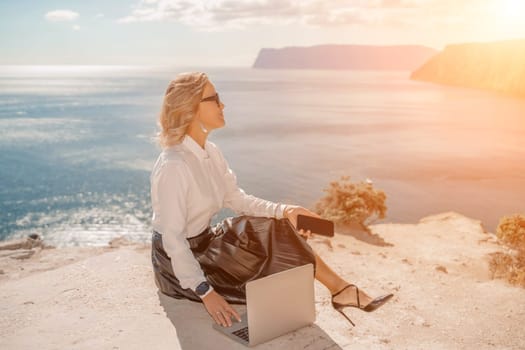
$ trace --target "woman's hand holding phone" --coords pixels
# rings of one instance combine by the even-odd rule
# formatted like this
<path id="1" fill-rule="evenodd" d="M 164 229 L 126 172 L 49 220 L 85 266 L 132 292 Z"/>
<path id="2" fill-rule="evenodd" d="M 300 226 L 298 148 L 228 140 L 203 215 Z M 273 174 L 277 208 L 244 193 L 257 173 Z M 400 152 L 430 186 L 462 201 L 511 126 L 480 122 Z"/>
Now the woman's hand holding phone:
<path id="1" fill-rule="evenodd" d="M 293 226 L 301 236 L 307 239 L 312 236 L 312 232 L 330 237 L 333 237 L 334 233 L 334 225 L 332 221 L 324 219 L 317 214 L 303 207 L 290 205 L 285 209 L 284 216 L 289 219 Z"/>
<path id="2" fill-rule="evenodd" d="M 297 217 L 299 214 L 307 216 L 313 216 L 311 217 L 321 218 L 319 215 L 307 209 L 300 206 L 291 205 L 287 205 L 284 212 L 284 217 L 288 218 L 292 224 L 295 229 L 297 229 Z"/>
<path id="3" fill-rule="evenodd" d="M 284 217 L 288 218 L 292 225 L 297 230 L 297 218 L 300 213 L 300 215 L 311 216 L 317 218 L 321 218 L 319 215 L 303 207 L 299 206 L 291 205 L 287 205 L 284 213 Z M 313 237 L 311 230 L 305 230 L 301 229 L 297 232 L 306 239 Z"/>

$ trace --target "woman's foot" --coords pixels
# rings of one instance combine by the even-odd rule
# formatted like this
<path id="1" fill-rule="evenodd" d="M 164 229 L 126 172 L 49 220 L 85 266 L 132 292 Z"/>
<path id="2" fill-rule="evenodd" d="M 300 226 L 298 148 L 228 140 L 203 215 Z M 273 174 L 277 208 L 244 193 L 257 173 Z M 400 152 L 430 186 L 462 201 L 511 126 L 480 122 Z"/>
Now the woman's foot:
<path id="1" fill-rule="evenodd" d="M 332 307 L 339 312 L 354 326 L 356 325 L 353 322 L 342 310 L 346 307 L 356 307 L 363 311 L 369 312 L 373 311 L 388 301 L 394 294 L 388 294 L 372 299 L 365 293 L 359 290 L 359 288 L 353 284 L 349 284 L 332 294 Z"/>
<path id="2" fill-rule="evenodd" d="M 367 312 L 374 311 L 385 303 L 391 298 L 393 297 L 393 293 L 386 294 L 372 299 L 365 293 L 361 291 L 358 287 L 353 284 L 348 284 L 332 295 L 332 302 L 333 306 L 338 308 L 350 306 L 351 307 L 355 307 Z"/>
<path id="3" fill-rule="evenodd" d="M 364 307 L 369 304 L 373 299 L 364 292 L 356 287 L 355 285 L 350 285 L 352 286 L 347 287 L 343 287 L 334 293 L 333 292 L 334 298 L 333 296 L 332 301 L 338 304 L 343 305 L 359 307 L 359 306 Z M 356 293 L 356 289 L 358 289 L 359 295 L 359 304 L 357 299 L 358 293 Z M 344 285 L 348 286 L 348 284 Z"/>

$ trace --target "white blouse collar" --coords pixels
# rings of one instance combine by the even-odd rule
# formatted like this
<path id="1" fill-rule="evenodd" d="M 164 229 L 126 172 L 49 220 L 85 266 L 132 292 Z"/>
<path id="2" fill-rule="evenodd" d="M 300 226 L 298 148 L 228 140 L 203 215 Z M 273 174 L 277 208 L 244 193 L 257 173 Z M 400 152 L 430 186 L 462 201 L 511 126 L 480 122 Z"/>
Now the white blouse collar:
<path id="1" fill-rule="evenodd" d="M 205 159 L 209 158 L 208 149 L 209 149 L 208 142 L 207 140 L 205 143 L 205 149 L 204 149 L 190 136 L 186 134 L 183 139 L 182 144 L 197 156 L 197 158 L 201 159 Z"/>

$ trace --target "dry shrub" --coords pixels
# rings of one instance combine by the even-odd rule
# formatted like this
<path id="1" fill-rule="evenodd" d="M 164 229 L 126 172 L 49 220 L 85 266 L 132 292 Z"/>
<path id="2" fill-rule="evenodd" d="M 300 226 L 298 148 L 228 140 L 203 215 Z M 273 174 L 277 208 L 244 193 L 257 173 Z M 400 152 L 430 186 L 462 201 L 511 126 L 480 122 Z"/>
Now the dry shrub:
<path id="1" fill-rule="evenodd" d="M 525 215 L 516 214 L 512 216 L 505 216 L 501 218 L 497 230 L 497 238 L 503 243 L 508 246 L 510 253 L 502 253 L 500 252 L 493 254 L 489 266 L 494 278 L 503 278 L 507 280 L 512 284 L 525 287 Z"/>
<path id="2" fill-rule="evenodd" d="M 328 193 L 315 204 L 316 211 L 319 215 L 336 223 L 341 224 L 348 224 L 357 222 L 363 225 L 367 225 L 366 220 L 371 218 L 376 219 L 385 217 L 386 208 L 385 204 L 386 196 L 383 191 L 374 189 L 371 181 L 355 183 L 350 182 L 350 176 L 342 176 L 340 181 L 334 181 L 330 183 L 330 187 L 323 190 Z"/>
<path id="3" fill-rule="evenodd" d="M 511 248 L 521 251 L 525 251 L 525 216 L 518 214 L 509 217 L 505 216 L 501 219 L 497 228 L 497 237 L 501 240 Z"/>

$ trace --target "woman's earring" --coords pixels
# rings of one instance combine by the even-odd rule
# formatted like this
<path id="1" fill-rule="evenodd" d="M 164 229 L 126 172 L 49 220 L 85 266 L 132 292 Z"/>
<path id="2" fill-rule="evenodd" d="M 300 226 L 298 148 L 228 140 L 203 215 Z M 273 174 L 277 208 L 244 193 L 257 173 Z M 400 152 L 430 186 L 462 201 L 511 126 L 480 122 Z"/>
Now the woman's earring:
<path id="1" fill-rule="evenodd" d="M 199 119 L 199 124 L 201 128 L 201 129 L 204 133 L 208 133 L 208 131 L 204 126 L 200 120 Z"/>

